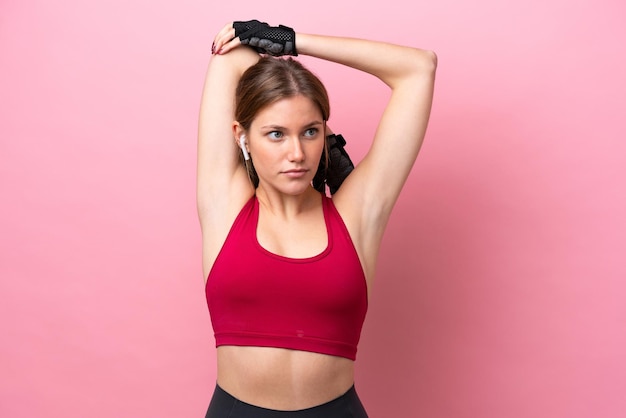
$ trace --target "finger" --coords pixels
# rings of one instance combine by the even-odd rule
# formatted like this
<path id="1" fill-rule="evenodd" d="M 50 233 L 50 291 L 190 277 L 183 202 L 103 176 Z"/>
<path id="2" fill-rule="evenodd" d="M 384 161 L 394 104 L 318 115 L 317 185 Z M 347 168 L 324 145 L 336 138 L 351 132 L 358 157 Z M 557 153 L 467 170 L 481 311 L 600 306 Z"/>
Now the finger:
<path id="1" fill-rule="evenodd" d="M 234 38 L 235 33 L 234 32 L 234 28 L 233 30 L 225 32 L 220 38 L 216 46 L 216 52 L 224 50 L 225 47 L 228 50 L 232 49 L 238 45 L 233 44 L 234 39 L 235 40 L 239 41 L 239 38 Z"/>
<path id="2" fill-rule="evenodd" d="M 216 35 L 216 38 L 222 37 L 227 33 L 231 31 L 231 30 L 234 31 L 233 24 L 234 23 L 230 22 L 223 26 L 220 30 Z"/>
<path id="3" fill-rule="evenodd" d="M 221 48 L 215 52 L 219 54 L 224 54 L 238 47 L 241 43 L 240 39 L 238 37 L 232 39 L 224 44 Z"/>
<path id="4" fill-rule="evenodd" d="M 223 46 L 234 38 L 235 31 L 231 22 L 222 28 L 217 34 L 214 39 L 213 44 L 213 52 L 215 53 L 220 50 Z"/>
<path id="5" fill-rule="evenodd" d="M 218 32 L 214 39 L 214 47 L 217 52 L 224 44 L 232 39 L 232 36 L 234 32 L 234 29 L 232 29 L 232 26 L 227 25 Z"/>

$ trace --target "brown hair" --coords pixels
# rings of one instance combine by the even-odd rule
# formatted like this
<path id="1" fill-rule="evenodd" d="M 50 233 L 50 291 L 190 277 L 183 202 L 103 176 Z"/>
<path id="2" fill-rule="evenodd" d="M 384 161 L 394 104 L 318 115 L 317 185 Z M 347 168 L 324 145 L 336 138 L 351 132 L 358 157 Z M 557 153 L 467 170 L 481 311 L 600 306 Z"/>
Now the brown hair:
<path id="1" fill-rule="evenodd" d="M 317 76 L 307 69 L 299 62 L 291 58 L 283 58 L 263 57 L 257 63 L 246 70 L 240 79 L 235 94 L 235 118 L 244 130 L 248 130 L 257 114 L 265 107 L 282 99 L 301 95 L 308 98 L 319 107 L 324 123 L 328 120 L 330 113 L 330 105 L 328 95 L 324 86 Z M 258 177 L 250 160 L 250 164 L 246 164 L 249 175 L 255 187 L 258 187 Z M 325 146 L 324 158 L 327 158 L 327 151 Z"/>

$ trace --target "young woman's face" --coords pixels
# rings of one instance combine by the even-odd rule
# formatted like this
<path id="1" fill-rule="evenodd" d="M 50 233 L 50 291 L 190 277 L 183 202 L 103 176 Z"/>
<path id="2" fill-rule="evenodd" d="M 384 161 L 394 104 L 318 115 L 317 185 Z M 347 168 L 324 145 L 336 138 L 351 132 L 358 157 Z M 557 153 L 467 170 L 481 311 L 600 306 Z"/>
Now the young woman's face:
<path id="1" fill-rule="evenodd" d="M 261 110 L 251 124 L 248 134 L 248 148 L 261 185 L 271 187 L 287 194 L 298 194 L 303 192 L 310 184 L 317 170 L 323 150 L 325 141 L 324 122 L 319 108 L 308 98 L 299 95 L 278 101 Z"/>

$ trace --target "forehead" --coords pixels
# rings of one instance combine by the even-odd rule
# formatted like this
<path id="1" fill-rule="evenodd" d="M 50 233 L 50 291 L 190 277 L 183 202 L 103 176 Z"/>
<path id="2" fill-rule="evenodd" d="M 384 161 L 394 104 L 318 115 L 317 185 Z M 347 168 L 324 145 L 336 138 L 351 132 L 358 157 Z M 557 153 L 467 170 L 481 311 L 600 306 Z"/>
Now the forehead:
<path id="1" fill-rule="evenodd" d="M 267 106 L 260 110 L 253 121 L 253 125 L 263 126 L 266 125 L 294 126 L 307 125 L 313 122 L 323 122 L 321 112 L 317 105 L 310 99 L 301 95 L 281 99 Z"/>

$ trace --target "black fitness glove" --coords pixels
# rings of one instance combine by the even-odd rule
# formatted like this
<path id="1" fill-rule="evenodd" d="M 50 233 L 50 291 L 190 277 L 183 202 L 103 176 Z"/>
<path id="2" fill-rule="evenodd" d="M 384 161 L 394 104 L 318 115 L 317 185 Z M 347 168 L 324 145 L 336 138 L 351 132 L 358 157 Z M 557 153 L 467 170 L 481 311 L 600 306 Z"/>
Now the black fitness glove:
<path id="1" fill-rule="evenodd" d="M 328 166 L 323 154 L 320 163 L 317 172 L 313 180 L 313 187 L 318 191 L 323 192 L 325 188 L 325 184 L 328 185 L 331 194 L 334 194 L 339 188 L 345 179 L 354 169 L 354 165 L 344 148 L 346 142 L 342 135 L 331 134 L 327 136 L 328 154 Z"/>
<path id="2" fill-rule="evenodd" d="M 267 23 L 256 20 L 248 21 L 237 21 L 232 24 L 235 31 L 235 37 L 239 37 L 242 44 L 250 46 L 258 52 L 275 56 L 289 55 L 298 56 L 296 49 L 295 42 L 295 31 L 291 28 L 281 25 L 277 27 L 270 27 Z"/>

